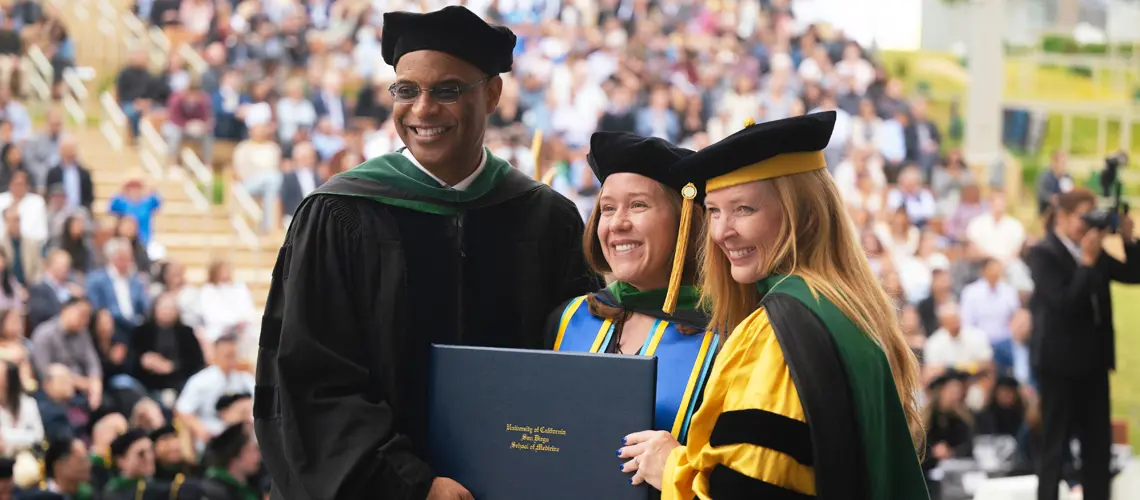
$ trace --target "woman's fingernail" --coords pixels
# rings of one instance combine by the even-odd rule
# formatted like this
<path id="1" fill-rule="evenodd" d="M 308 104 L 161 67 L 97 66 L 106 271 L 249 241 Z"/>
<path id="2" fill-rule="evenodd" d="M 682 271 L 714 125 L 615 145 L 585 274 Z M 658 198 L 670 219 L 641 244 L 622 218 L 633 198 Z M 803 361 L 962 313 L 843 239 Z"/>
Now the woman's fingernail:
<path id="1" fill-rule="evenodd" d="M 632 478 L 630 478 L 629 481 L 630 484 L 634 483 L 633 482 Z"/>
<path id="2" fill-rule="evenodd" d="M 621 451 L 620 449 L 616 451 L 616 455 L 619 456 L 621 456 Z"/>
<path id="3" fill-rule="evenodd" d="M 623 465 L 619 465 L 619 469 L 620 471 L 625 472 L 624 469 L 624 463 Z"/>
<path id="4" fill-rule="evenodd" d="M 627 444 L 627 439 L 623 437 L 622 439 L 623 445 Z"/>

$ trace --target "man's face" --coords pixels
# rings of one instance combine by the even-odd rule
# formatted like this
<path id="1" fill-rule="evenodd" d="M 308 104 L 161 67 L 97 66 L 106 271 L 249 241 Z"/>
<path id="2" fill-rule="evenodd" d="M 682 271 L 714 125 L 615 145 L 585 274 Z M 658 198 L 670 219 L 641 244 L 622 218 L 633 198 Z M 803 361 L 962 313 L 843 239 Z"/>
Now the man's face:
<path id="1" fill-rule="evenodd" d="M 148 438 L 143 438 L 134 442 L 120 460 L 124 477 L 139 478 L 149 477 L 154 474 L 155 468 L 155 461 L 152 441 Z"/>
<path id="2" fill-rule="evenodd" d="M 72 448 L 67 458 L 58 462 L 56 466 L 57 474 L 74 482 L 86 482 L 90 480 L 91 472 L 91 465 L 87 448 L 82 440 L 75 439 L 72 443 Z"/>
<path id="3" fill-rule="evenodd" d="M 163 464 L 171 465 L 180 463 L 183 458 L 180 443 L 176 434 L 167 434 L 155 441 L 154 445 L 156 460 Z"/>
<path id="4" fill-rule="evenodd" d="M 423 50 L 401 56 L 396 68 L 397 78 L 396 87 L 405 95 L 416 95 L 416 89 L 461 89 L 476 83 L 472 88 L 460 92 L 453 102 L 444 102 L 432 96 L 432 92 L 421 92 L 413 99 L 396 99 L 393 111 L 393 119 L 397 133 L 416 159 L 427 167 L 460 168 L 476 161 L 482 144 L 488 116 L 497 106 L 502 87 L 502 79 L 495 77 L 476 85 L 487 76 L 470 64 L 446 53 Z"/>
<path id="5" fill-rule="evenodd" d="M 215 345 L 215 362 L 220 369 L 227 370 L 233 370 L 237 365 L 237 352 L 236 345 L 231 342 L 222 342 Z"/>

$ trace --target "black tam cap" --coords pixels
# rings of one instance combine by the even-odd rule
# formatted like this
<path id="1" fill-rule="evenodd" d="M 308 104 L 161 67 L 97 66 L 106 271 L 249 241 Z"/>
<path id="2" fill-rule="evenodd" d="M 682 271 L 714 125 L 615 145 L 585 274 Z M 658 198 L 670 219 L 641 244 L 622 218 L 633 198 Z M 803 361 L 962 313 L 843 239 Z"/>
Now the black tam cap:
<path id="1" fill-rule="evenodd" d="M 684 185 L 670 168 L 680 160 L 693 154 L 691 150 L 675 146 L 667 141 L 653 137 L 645 137 L 630 133 L 620 132 L 597 132 L 591 135 L 590 148 L 587 160 L 599 182 L 604 182 L 608 176 L 617 173 L 633 173 L 650 178 L 678 192 L 682 190 Z"/>
<path id="2" fill-rule="evenodd" d="M 128 449 L 137 441 L 148 437 L 148 432 L 142 429 L 135 428 L 128 431 L 114 439 L 110 446 L 111 454 L 114 459 L 122 456 L 127 453 Z"/>
<path id="3" fill-rule="evenodd" d="M 949 369 L 929 383 L 930 390 L 936 390 L 948 383 L 952 381 L 967 382 L 970 378 L 970 374 L 966 372 L 955 369 Z"/>
<path id="4" fill-rule="evenodd" d="M 207 460 L 214 466 L 224 467 L 232 460 L 238 456 L 250 437 L 243 423 L 238 423 L 230 426 L 213 438 L 207 444 Z"/>
<path id="5" fill-rule="evenodd" d="M 10 458 L 0 458 L 0 479 L 13 479 L 14 460 Z"/>
<path id="6" fill-rule="evenodd" d="M 440 10 L 422 14 L 409 12 L 390 12 L 384 14 L 381 45 L 382 56 L 385 62 L 394 67 L 404 54 L 422 50 L 438 51 L 450 54 L 471 64 L 490 76 L 511 71 L 516 40 L 515 34 L 508 27 L 489 24 L 467 8 L 460 6 L 449 6 Z"/>
<path id="7" fill-rule="evenodd" d="M 67 436 L 59 436 L 48 441 L 43 457 L 44 472 L 45 478 L 53 478 L 54 464 L 72 452 L 74 442 L 74 438 Z"/>
<path id="8" fill-rule="evenodd" d="M 170 435 L 176 435 L 176 430 L 173 426 L 168 424 L 162 427 L 151 432 L 149 436 L 152 441 L 157 441 L 161 438 Z"/>
<path id="9" fill-rule="evenodd" d="M 748 121 L 743 129 L 717 142 L 678 162 L 674 168 L 679 176 L 687 182 L 692 182 L 708 192 L 749 182 L 774 178 L 826 168 L 826 163 L 822 151 L 830 141 L 836 117 L 834 110 L 757 124 Z"/>
<path id="10" fill-rule="evenodd" d="M 216 403 L 216 407 L 215 408 L 217 412 L 221 412 L 239 401 L 250 399 L 251 395 L 248 393 L 239 393 L 235 394 L 227 394 L 220 397 Z"/>

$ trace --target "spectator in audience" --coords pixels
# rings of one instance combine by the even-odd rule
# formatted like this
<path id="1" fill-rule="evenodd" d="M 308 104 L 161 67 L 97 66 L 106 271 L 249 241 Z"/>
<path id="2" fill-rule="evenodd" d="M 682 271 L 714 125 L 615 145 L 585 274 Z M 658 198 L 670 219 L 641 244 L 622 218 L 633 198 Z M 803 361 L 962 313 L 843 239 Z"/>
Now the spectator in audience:
<path id="1" fill-rule="evenodd" d="M 285 223 L 286 227 L 303 199 L 307 196 L 322 183 L 316 171 L 317 161 L 317 155 L 311 143 L 303 142 L 294 146 L 292 163 L 293 167 L 290 171 L 284 174 L 282 185 L 281 196 L 283 207 L 283 211 L 286 217 Z"/>
<path id="2" fill-rule="evenodd" d="M 200 344 L 192 329 L 180 322 L 176 296 L 172 293 L 168 292 L 155 298 L 153 315 L 134 332 L 131 351 L 141 358 L 134 375 L 151 393 L 152 397 L 168 406 L 172 406 L 176 395 L 192 375 L 203 369 L 206 365 Z"/>
<path id="3" fill-rule="evenodd" d="M 934 198 L 930 191 L 923 186 L 923 174 L 915 167 L 906 167 L 899 173 L 898 186 L 888 192 L 885 209 L 893 211 L 900 208 L 904 208 L 911 222 L 920 229 L 932 218 L 937 214 L 937 206 Z"/>
<path id="4" fill-rule="evenodd" d="M 12 175 L 6 192 L 0 193 L 0 210 L 6 210 L 12 207 L 16 208 L 19 220 L 18 226 L 22 237 L 37 241 L 41 244 L 47 240 L 47 235 L 48 226 L 45 199 L 39 195 L 29 192 L 29 178 L 27 172 L 23 170 L 15 170 Z"/>
<path id="5" fill-rule="evenodd" d="M 967 229 L 971 221 L 985 213 L 988 209 L 981 199 L 981 192 L 979 186 L 974 183 L 968 183 L 962 187 L 959 201 L 949 215 L 945 225 L 945 234 L 953 241 L 965 241 L 968 236 Z"/>
<path id="6" fill-rule="evenodd" d="M 17 453 L 29 451 L 44 440 L 44 429 L 37 403 L 32 397 L 24 393 L 20 378 L 20 368 L 15 364 L 4 362 L 0 364 L 0 438 L 3 444 L 1 453 L 6 457 L 14 457 Z"/>
<path id="7" fill-rule="evenodd" d="M 8 259 L 7 255 L 2 251 L 0 251 L 0 309 L 18 309 L 22 306 L 26 298 L 26 292 L 15 276 Z"/>
<path id="8" fill-rule="evenodd" d="M 958 306 L 951 301 L 939 306 L 938 313 L 940 328 L 933 333 L 925 344 L 923 358 L 928 378 L 937 377 L 949 370 L 955 370 L 970 373 L 975 373 L 988 368 L 993 359 L 993 350 L 985 333 L 962 322 Z"/>
<path id="9" fill-rule="evenodd" d="M 145 284 L 149 279 L 151 262 L 148 249 L 140 237 L 138 220 L 132 215 L 124 215 L 116 218 L 115 222 L 114 237 L 120 239 L 125 240 L 129 245 L 134 263 L 134 268 L 137 272 L 139 277 Z"/>
<path id="10" fill-rule="evenodd" d="M 103 374 L 99 356 L 91 337 L 87 331 L 91 308 L 90 304 L 83 298 L 74 297 L 65 304 L 58 317 L 40 325 L 32 334 L 32 359 L 34 366 L 39 373 L 45 373 L 53 363 L 62 364 L 70 370 L 76 387 L 84 395 L 89 406 L 93 409 L 101 406 L 103 393 Z"/>
<path id="11" fill-rule="evenodd" d="M 169 157 L 172 164 L 177 164 L 181 153 L 181 148 L 183 140 L 191 140 L 197 142 L 201 149 L 199 156 L 204 163 L 209 165 L 212 161 L 215 125 L 211 98 L 201 88 L 200 83 L 192 79 L 186 89 L 172 94 L 167 104 L 169 117 L 162 127 L 163 135 L 169 147 Z"/>
<path id="12" fill-rule="evenodd" d="M 103 497 L 109 499 L 131 498 L 142 495 L 146 488 L 146 481 L 155 473 L 155 466 L 152 441 L 148 438 L 148 432 L 141 429 L 131 429 L 114 439 L 110 446 L 113 465 L 119 473 L 104 486 Z"/>
<path id="13" fill-rule="evenodd" d="M 59 161 L 47 173 L 46 181 L 47 185 L 61 185 L 66 196 L 66 208 L 77 208 L 81 207 L 90 213 L 94 197 L 94 189 L 90 171 L 78 162 L 78 145 L 75 138 L 69 135 L 64 135 L 59 141 Z"/>
<path id="14" fill-rule="evenodd" d="M 1030 354 L 1029 339 L 1032 329 L 1032 316 L 1028 309 L 1021 308 L 1015 313 L 1010 322 L 1011 338 L 994 343 L 994 353 L 995 369 L 998 375 L 1012 377 L 1023 386 L 1032 390 L 1036 385 L 1032 368 Z"/>
<path id="15" fill-rule="evenodd" d="M 163 481 L 172 482 L 179 480 L 177 475 L 182 475 L 185 479 L 193 474 L 193 465 L 183 451 L 181 437 L 177 429 L 169 424 L 151 432 L 149 436 L 154 444 L 156 471 L 153 478 Z"/>
<path id="16" fill-rule="evenodd" d="M 999 376 L 995 384 L 988 403 L 983 411 L 978 414 L 977 434 L 982 435 L 1001 435 L 1015 437 L 1020 434 L 1025 420 L 1026 406 L 1020 391 L 1020 385 L 1016 379 L 1008 376 Z"/>
<path id="17" fill-rule="evenodd" d="M 0 257 L 3 261 L 4 275 L 5 280 L 10 277 L 19 284 L 21 290 L 29 284 L 38 282 L 41 278 L 44 266 L 43 256 L 44 241 L 27 237 L 21 234 L 21 220 L 18 210 L 10 207 L 2 211 L 6 233 L 0 240 Z M 22 293 L 17 293 L 17 299 L 23 301 Z"/>
<path id="18" fill-rule="evenodd" d="M 233 335 L 223 335 L 214 342 L 211 364 L 188 379 L 179 396 L 175 405 L 175 414 L 178 421 L 187 428 L 198 443 L 206 443 L 224 429 L 216 408 L 218 400 L 227 394 L 253 393 L 255 384 L 253 374 L 238 370 L 238 346 L 237 337 Z"/>
<path id="19" fill-rule="evenodd" d="M 893 257 L 903 255 L 912 256 L 917 252 L 921 237 L 921 231 L 912 222 L 905 207 L 896 207 L 889 212 L 889 219 L 875 225 L 875 233 L 879 240 Z"/>
<path id="20" fill-rule="evenodd" d="M 262 217 L 261 227 L 263 231 L 275 226 L 274 220 L 282 187 L 283 180 L 281 171 L 282 151 L 280 146 L 272 140 L 272 127 L 267 121 L 250 126 L 249 138 L 239 143 L 235 148 L 233 155 L 232 171 L 237 181 L 252 195 L 261 199 Z"/>
<path id="21" fill-rule="evenodd" d="M 203 324 L 199 298 L 199 287 L 187 283 L 185 276 L 185 266 L 176 261 L 167 261 L 162 264 L 158 274 L 158 278 L 152 285 L 150 294 L 152 299 L 163 293 L 170 293 L 174 295 L 180 316 L 180 322 L 196 331 L 202 328 Z"/>
<path id="22" fill-rule="evenodd" d="M 70 436 L 61 436 L 50 441 L 43 460 L 44 480 L 44 488 L 48 491 L 55 492 L 64 498 L 79 499 L 91 494 L 92 486 L 92 460 L 87 447 L 83 440 Z"/>
<path id="23" fill-rule="evenodd" d="M 228 427 L 209 443 L 204 462 L 207 467 L 203 487 L 209 498 L 259 498 L 263 495 L 254 480 L 261 467 L 261 455 L 249 425 L 236 424 Z"/>
<path id="24" fill-rule="evenodd" d="M 152 86 L 152 76 L 148 69 L 148 62 L 149 54 L 145 48 L 136 48 L 129 52 L 126 66 L 119 73 L 116 83 L 116 99 L 128 119 L 132 140 L 138 137 L 142 115 L 151 109 L 150 93 Z"/>
<path id="25" fill-rule="evenodd" d="M 952 288 L 952 283 L 948 269 L 934 268 L 931 273 L 931 283 L 930 294 L 916 305 L 924 329 L 927 335 L 931 335 L 939 329 L 938 311 L 940 307 L 955 300 L 955 295 Z"/>
<path id="26" fill-rule="evenodd" d="M 1010 321 L 1015 313 L 1022 307 L 1019 295 L 1015 289 L 1005 281 L 1002 263 L 995 258 L 986 258 L 982 263 L 981 278 L 963 289 L 961 294 L 962 312 L 962 320 L 965 325 L 977 328 L 985 333 L 991 344 L 1011 338 Z"/>
<path id="27" fill-rule="evenodd" d="M 927 445 L 923 467 L 927 472 L 928 483 L 933 497 L 940 498 L 941 487 L 938 479 L 929 473 L 940 461 L 955 458 L 970 458 L 972 454 L 975 422 L 972 414 L 965 404 L 965 386 L 969 377 L 965 373 L 949 370 L 930 384 L 931 397 L 925 410 L 927 431 L 926 439 Z"/>
<path id="28" fill-rule="evenodd" d="M 304 97 L 304 81 L 295 77 L 285 83 L 283 97 L 277 101 L 276 114 L 278 121 L 278 139 L 282 144 L 289 145 L 295 141 L 299 131 L 315 129 L 318 116 L 313 103 Z M 386 88 L 383 93 L 387 93 Z"/>
<path id="29" fill-rule="evenodd" d="M 996 259 L 1002 263 L 1006 263 L 1019 257 L 1025 242 L 1025 231 L 1021 222 L 1008 214 L 1005 194 L 1001 191 L 993 191 L 990 196 L 988 211 L 985 215 L 974 217 L 967 226 L 966 235 L 988 257 Z"/>
<path id="30" fill-rule="evenodd" d="M 130 241 L 124 238 L 115 238 L 108 241 L 103 252 L 110 263 L 105 268 L 92 270 L 86 279 L 86 290 L 92 306 L 97 309 L 109 309 L 114 319 L 116 333 L 126 340 L 136 327 L 141 324 L 148 307 L 144 284 L 139 276 L 135 266 L 135 258 Z"/>
<path id="31" fill-rule="evenodd" d="M 92 338 L 99 357 L 104 379 L 104 395 L 105 405 L 118 409 L 129 409 L 143 394 L 145 390 L 138 381 L 132 378 L 129 373 L 130 352 L 126 337 L 116 335 L 113 316 L 109 310 L 99 309 L 90 317 L 88 330 Z"/>
<path id="32" fill-rule="evenodd" d="M 1040 173 L 1037 181 L 1036 194 L 1039 214 L 1045 214 L 1047 209 L 1055 203 L 1058 195 L 1072 190 L 1075 185 L 1074 181 L 1068 170 L 1068 155 L 1063 151 L 1057 150 L 1052 153 L 1048 170 L 1044 170 Z"/>
<path id="33" fill-rule="evenodd" d="M 60 163 L 61 140 L 64 136 L 63 129 L 63 115 L 59 108 L 52 107 L 48 110 L 44 120 L 44 129 L 25 144 L 26 152 L 26 168 L 30 174 L 35 191 L 42 193 L 49 184 L 47 178 L 49 171 Z"/>
<path id="34" fill-rule="evenodd" d="M 154 400 L 148 397 L 144 397 L 138 401 L 131 407 L 130 416 L 128 420 L 129 425 L 133 428 L 143 430 L 149 433 L 157 430 L 166 425 L 166 420 L 161 406 Z"/>
<path id="35" fill-rule="evenodd" d="M 243 102 L 241 92 L 242 74 L 234 69 L 225 72 L 217 89 L 212 91 L 202 88 L 211 94 L 211 98 L 214 120 L 213 134 L 216 139 L 224 141 L 235 142 L 242 140 L 246 134 L 246 128 L 242 118 L 242 107 Z"/>
<path id="36" fill-rule="evenodd" d="M 257 315 L 248 287 L 243 283 L 234 280 L 230 264 L 223 260 L 216 260 L 209 265 L 206 283 L 200 289 L 199 298 L 204 325 L 204 335 L 207 342 L 212 342 L 221 336 L 228 333 L 236 334 L 243 341 L 248 333 L 249 324 Z"/>
<path id="37" fill-rule="evenodd" d="M 70 370 L 62 364 L 54 363 L 48 367 L 48 371 L 42 375 L 44 380 L 43 391 L 37 394 L 38 407 L 42 420 L 46 439 L 55 440 L 77 435 L 77 427 L 72 420 L 71 413 L 76 410 L 83 414 L 82 408 L 77 408 L 74 403 L 76 393 Z"/>
<path id="38" fill-rule="evenodd" d="M 231 425 L 242 423 L 252 425 L 253 421 L 253 406 L 252 395 L 248 393 L 238 393 L 224 395 L 219 399 L 216 405 L 219 420 L 227 427 Z"/>
<path id="39" fill-rule="evenodd" d="M 81 225 L 82 235 L 86 235 L 87 228 L 93 219 L 89 210 L 82 207 L 67 207 L 67 197 L 62 184 L 53 184 L 48 187 L 46 197 L 48 224 L 48 246 L 58 246 L 61 235 L 65 232 L 67 221 L 70 217 L 75 216 L 81 218 Z"/>
<path id="40" fill-rule="evenodd" d="M 121 192 L 113 196 L 107 213 L 123 218 L 129 217 L 134 219 L 137 223 L 137 241 L 145 249 L 150 242 L 153 231 L 152 226 L 154 214 L 161 208 L 162 201 L 157 189 L 151 188 L 149 193 L 145 193 L 142 182 L 136 178 L 125 182 Z"/>
<path id="41" fill-rule="evenodd" d="M 343 97 L 343 79 L 336 71 L 330 71 L 322 77 L 320 89 L 315 94 L 312 99 L 313 106 L 318 118 L 329 118 L 331 128 L 336 131 L 342 131 L 346 129 L 350 118 L 350 110 Z"/>
<path id="42" fill-rule="evenodd" d="M 83 282 L 88 271 L 96 267 L 96 255 L 87 235 L 86 229 L 88 220 L 82 215 L 71 215 L 65 220 L 63 232 L 48 246 L 49 252 L 60 251 L 64 252 L 70 257 L 69 261 L 71 277 L 77 282 Z"/>
<path id="43" fill-rule="evenodd" d="M 19 309 L 0 309 L 0 360 L 18 367 L 20 386 L 29 393 L 36 391 L 38 385 L 32 365 L 30 350 L 30 341 L 25 337 L 24 318 Z"/>
<path id="44" fill-rule="evenodd" d="M 907 152 L 907 160 L 917 164 L 925 179 L 931 179 L 933 168 L 939 157 L 939 153 L 942 140 L 941 135 L 936 125 L 927 118 L 927 104 L 925 99 L 919 98 L 912 100 L 910 108 L 910 122 L 905 129 Z"/>
<path id="45" fill-rule="evenodd" d="M 11 89 L 0 86 L 0 114 L 12 127 L 12 142 L 18 144 L 22 144 L 32 137 L 33 129 L 32 119 L 25 106 L 13 98 Z"/>

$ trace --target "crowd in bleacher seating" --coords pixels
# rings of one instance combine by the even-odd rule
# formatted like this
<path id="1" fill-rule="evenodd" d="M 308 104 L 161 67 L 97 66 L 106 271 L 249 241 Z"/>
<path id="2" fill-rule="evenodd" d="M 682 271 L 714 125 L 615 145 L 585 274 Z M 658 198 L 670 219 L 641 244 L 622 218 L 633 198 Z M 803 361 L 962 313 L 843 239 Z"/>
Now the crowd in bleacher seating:
<path id="1" fill-rule="evenodd" d="M 504 76 L 503 94 L 486 139 L 487 147 L 529 174 L 543 178 L 588 214 L 599 188 L 585 160 L 590 134 L 599 130 L 634 132 L 698 149 L 734 133 L 749 117 L 761 122 L 821 110 L 838 110 L 839 118 L 825 155 L 873 267 L 895 300 L 910 344 L 923 362 L 929 442 L 925 463 L 932 485 L 946 477 L 944 463 L 974 457 L 979 436 L 1004 435 L 1018 445 L 1002 470 L 1031 472 L 1039 423 L 1026 342 L 1032 326 L 1024 305 L 1034 286 L 1020 257 L 1036 232 L 1010 214 L 1014 201 L 976 177 L 953 146 L 955 133 L 930 121 L 926 101 L 876 63 L 873 50 L 848 39 L 835 27 L 798 21 L 786 0 L 726 3 L 678 2 L 486 0 L 466 2 L 469 8 L 516 31 L 519 40 L 513 72 Z M 0 88 L 0 201 L 7 237 L 0 241 L 0 356 L 10 365 L 0 395 L 2 454 L 36 453 L 43 438 L 78 439 L 95 458 L 108 454 L 115 435 L 137 426 L 153 432 L 158 470 L 193 458 L 229 425 L 249 420 L 252 375 L 238 368 L 232 345 L 257 315 L 248 291 L 225 262 L 211 267 L 208 282 L 199 287 L 186 283 L 184 265 L 164 258 L 152 263 L 148 250 L 171 229 L 152 225 L 162 199 L 138 182 L 127 183 L 106 209 L 110 218 L 94 219 L 91 175 L 55 113 L 48 114 L 43 132 L 34 132 L 24 106 Z M 161 27 L 173 44 L 164 64 L 152 68 L 146 48 L 135 49 L 115 81 L 114 94 L 137 138 L 142 119 L 155 124 L 170 148 L 167 161 L 178 164 L 182 147 L 189 147 L 260 201 L 267 232 L 283 229 L 303 198 L 332 175 L 402 146 L 391 121 L 393 70 L 379 56 L 380 17 L 385 11 L 435 9 L 446 2 L 390 0 L 137 0 L 134 12 L 149 25 Z M 1038 188 L 1040 201 L 1073 186 L 1060 153 Z M 202 72 L 192 69 L 176 48 L 189 43 L 207 64 Z M 176 422 L 186 447 L 170 447 L 159 429 Z M 99 458 L 93 480 L 101 488 L 115 476 Z M 50 471 L 76 484 L 65 459 Z M 64 61 L 73 49 L 61 43 L 54 54 Z M 541 151 L 531 151 L 534 134 L 542 133 Z"/>

